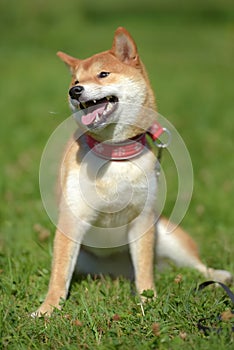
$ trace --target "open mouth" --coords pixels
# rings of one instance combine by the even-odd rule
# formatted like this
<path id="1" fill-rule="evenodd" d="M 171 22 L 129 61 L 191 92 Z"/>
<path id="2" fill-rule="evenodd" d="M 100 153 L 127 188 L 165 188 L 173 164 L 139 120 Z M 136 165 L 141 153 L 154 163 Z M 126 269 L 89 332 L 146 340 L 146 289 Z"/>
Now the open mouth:
<path id="1" fill-rule="evenodd" d="M 117 106 L 118 98 L 114 96 L 108 96 L 98 100 L 92 100 L 84 102 L 80 102 L 79 105 L 80 110 L 84 113 L 81 118 L 82 123 L 87 126 L 90 127 L 97 127 L 102 125 L 105 124 L 108 118 L 113 112 Z"/>

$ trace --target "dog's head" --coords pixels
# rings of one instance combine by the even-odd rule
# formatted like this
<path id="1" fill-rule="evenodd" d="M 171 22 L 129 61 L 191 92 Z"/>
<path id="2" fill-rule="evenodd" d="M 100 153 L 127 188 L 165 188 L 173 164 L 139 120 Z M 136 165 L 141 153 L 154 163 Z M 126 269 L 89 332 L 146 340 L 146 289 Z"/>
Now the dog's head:
<path id="1" fill-rule="evenodd" d="M 87 130 L 102 139 L 107 138 L 118 141 L 135 136 L 148 128 L 153 120 L 142 114 L 142 108 L 155 109 L 154 95 L 151 89 L 145 69 L 139 57 L 136 45 L 129 33 L 121 27 L 116 30 L 112 47 L 110 50 L 97 54 L 89 58 L 82 60 L 72 57 L 62 52 L 56 53 L 69 67 L 72 74 L 72 79 L 69 91 L 69 102 L 73 112 L 77 112 L 79 123 L 87 128 Z"/>

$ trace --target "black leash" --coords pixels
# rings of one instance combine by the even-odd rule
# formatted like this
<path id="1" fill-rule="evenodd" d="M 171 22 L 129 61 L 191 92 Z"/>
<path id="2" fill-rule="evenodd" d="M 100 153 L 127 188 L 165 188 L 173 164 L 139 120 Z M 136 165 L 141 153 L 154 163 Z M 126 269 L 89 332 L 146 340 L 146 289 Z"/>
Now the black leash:
<path id="1" fill-rule="evenodd" d="M 212 281 L 206 281 L 199 285 L 197 289 L 195 290 L 198 292 L 202 291 L 203 289 L 212 284 L 219 284 L 225 291 L 228 296 L 231 300 L 234 305 L 234 295 L 232 291 L 224 284 L 220 282 Z M 198 321 L 197 325 L 199 330 L 203 331 L 205 335 L 208 335 L 212 332 L 214 332 L 218 334 L 222 331 L 222 328 L 220 326 L 219 328 L 215 327 L 210 327 L 205 325 L 205 323 L 207 323 L 208 318 L 202 318 Z M 218 316 L 217 317 L 217 321 L 219 322 L 223 320 L 222 316 L 220 315 Z M 231 311 L 230 312 L 230 318 L 234 318 L 234 310 L 233 310 Z M 234 327 L 232 324 L 231 331 L 234 332 Z"/>

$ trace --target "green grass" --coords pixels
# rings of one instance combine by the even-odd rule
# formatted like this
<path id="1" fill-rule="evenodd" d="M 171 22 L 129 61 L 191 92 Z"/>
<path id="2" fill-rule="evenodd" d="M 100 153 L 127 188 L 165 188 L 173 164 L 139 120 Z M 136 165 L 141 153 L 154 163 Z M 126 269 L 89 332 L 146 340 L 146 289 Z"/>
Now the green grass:
<path id="1" fill-rule="evenodd" d="M 234 272 L 233 255 L 234 242 L 233 191 L 234 183 L 233 138 L 234 14 L 234 7 L 231 1 L 143 1 L 119 1 L 113 4 L 108 1 L 69 1 L 49 2 L 44 0 L 19 2 L 2 0 L 0 5 L 1 21 L 0 65 L 1 69 L 0 98 L 1 121 L 0 134 L 1 142 L 0 155 L 2 167 L 0 182 L 1 199 L 0 212 L 0 349 L 197 349 L 231 349 L 234 342 L 229 329 L 230 323 L 224 324 L 224 330 L 220 335 L 212 334 L 208 337 L 199 332 L 196 325 L 198 318 L 207 317 L 231 307 L 221 290 L 208 290 L 198 296 L 192 292 L 197 283 L 204 281 L 201 276 L 187 269 L 178 270 L 173 267 L 163 274 L 156 273 L 158 299 L 145 305 L 145 316 L 143 316 L 136 297 L 131 294 L 129 282 L 121 279 L 112 282 L 109 278 L 94 281 L 88 278 L 72 285 L 70 296 L 62 311 L 57 313 L 49 320 L 32 320 L 29 316 L 45 297 L 49 278 L 54 228 L 43 209 L 38 184 L 38 172 L 41 155 L 47 140 L 57 125 L 70 115 L 67 105 L 66 96 L 69 79 L 68 71 L 55 56 L 56 51 L 63 50 L 72 55 L 83 58 L 110 47 L 114 30 L 119 25 L 125 26 L 132 34 L 137 42 L 157 96 L 159 112 L 172 122 L 184 139 L 192 159 L 194 170 L 194 192 L 191 204 L 183 224 L 200 245 L 201 254 L 206 262 L 215 267 L 221 267 Z M 176 185 L 168 157 L 165 153 L 163 165 L 170 178 L 165 213 L 169 214 L 176 194 L 174 189 Z M 178 285 L 173 281 L 179 272 L 184 277 Z"/>

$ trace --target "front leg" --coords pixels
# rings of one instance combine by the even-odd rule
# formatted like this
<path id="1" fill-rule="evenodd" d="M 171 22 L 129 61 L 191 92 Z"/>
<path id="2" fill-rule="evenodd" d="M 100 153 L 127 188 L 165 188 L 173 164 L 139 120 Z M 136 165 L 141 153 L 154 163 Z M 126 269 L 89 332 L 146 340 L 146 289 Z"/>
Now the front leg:
<path id="1" fill-rule="evenodd" d="M 80 243 L 77 242 L 70 239 L 60 231 L 57 229 L 54 241 L 53 261 L 52 265 L 52 269 L 48 292 L 44 302 L 37 311 L 32 314 L 33 317 L 45 315 L 48 316 L 52 313 L 54 308 L 61 308 L 60 302 L 66 299 L 70 283 L 72 276 L 79 252 L 80 247 Z"/>
<path id="2" fill-rule="evenodd" d="M 154 262 L 155 258 L 154 254 L 155 240 L 155 226 L 152 219 L 151 221 L 149 217 L 143 219 L 144 222 L 136 220 L 135 224 L 131 228 L 129 234 L 129 238 L 130 252 L 133 264 L 135 276 L 135 281 L 136 289 L 140 295 L 145 290 L 153 290 L 156 297 L 156 292 L 154 282 Z M 148 224 L 152 221 L 152 225 Z"/>

